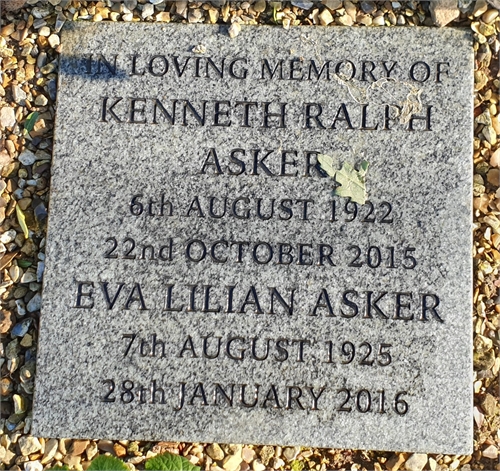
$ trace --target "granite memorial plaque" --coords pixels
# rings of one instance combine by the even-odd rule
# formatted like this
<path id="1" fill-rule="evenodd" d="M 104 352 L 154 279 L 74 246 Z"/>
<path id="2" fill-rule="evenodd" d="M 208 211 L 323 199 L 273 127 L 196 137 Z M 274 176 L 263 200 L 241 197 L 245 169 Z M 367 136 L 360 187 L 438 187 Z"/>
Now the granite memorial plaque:
<path id="1" fill-rule="evenodd" d="M 72 24 L 63 32 L 48 236 L 32 433 L 43 436 L 295 445 L 466 454 L 472 452 L 471 184 L 473 55 L 469 33 L 456 29 L 381 28 L 246 27 L 232 40 L 223 26 L 168 24 Z"/>

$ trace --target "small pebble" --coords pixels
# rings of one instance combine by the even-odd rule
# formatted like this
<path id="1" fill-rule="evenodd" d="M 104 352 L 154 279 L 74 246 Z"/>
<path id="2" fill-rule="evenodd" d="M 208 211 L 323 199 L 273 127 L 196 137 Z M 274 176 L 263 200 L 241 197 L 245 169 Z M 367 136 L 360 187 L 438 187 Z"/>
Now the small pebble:
<path id="1" fill-rule="evenodd" d="M 325 8 L 319 15 L 318 17 L 320 21 L 321 25 L 325 25 L 324 26 L 331 24 L 334 20 L 333 16 L 332 15 L 329 10 Z"/>
<path id="2" fill-rule="evenodd" d="M 352 26 L 354 23 L 352 18 L 348 15 L 343 15 L 339 17 L 337 19 L 340 24 L 346 26 Z"/>
<path id="3" fill-rule="evenodd" d="M 251 448 L 247 447 L 243 447 L 242 452 L 242 456 L 243 460 L 247 463 L 251 463 L 255 458 L 256 454 L 254 450 Z"/>
<path id="4" fill-rule="evenodd" d="M 19 85 L 13 85 L 11 91 L 12 89 L 12 92 L 13 98 L 16 103 L 22 105 L 24 107 L 27 96 L 26 91 L 25 93 Z"/>
<path id="5" fill-rule="evenodd" d="M 69 451 L 69 454 L 74 455 L 81 455 L 86 449 L 90 442 L 89 440 L 74 440 Z"/>
<path id="6" fill-rule="evenodd" d="M 266 0 L 258 0 L 254 3 L 253 7 L 255 11 L 260 13 L 265 11 L 266 9 Z"/>
<path id="7" fill-rule="evenodd" d="M 266 466 L 258 459 L 257 459 L 252 462 L 252 467 L 253 471 L 264 471 L 266 470 Z"/>
<path id="8" fill-rule="evenodd" d="M 32 335 L 28 334 L 26 334 L 22 339 L 20 343 L 20 345 L 26 348 L 28 348 L 32 346 L 33 344 L 33 339 Z"/>
<path id="9" fill-rule="evenodd" d="M 49 27 L 47 26 L 42 26 L 44 27 L 40 28 L 39 33 L 40 36 L 46 37 L 50 36 L 51 32 Z"/>
<path id="10" fill-rule="evenodd" d="M 17 233 L 14 229 L 11 229 L 1 234 L 0 238 L 0 242 L 4 244 L 7 244 L 13 241 L 14 241 L 15 237 L 16 237 Z"/>
<path id="11" fill-rule="evenodd" d="M 18 158 L 21 163 L 26 166 L 32 165 L 36 160 L 36 156 L 34 153 L 27 149 L 25 149 L 19 156 Z"/>
<path id="12" fill-rule="evenodd" d="M 493 445 L 489 445 L 482 453 L 484 457 L 494 460 L 495 460 L 498 458 L 499 452 L 497 447 Z"/>
<path id="13" fill-rule="evenodd" d="M 150 3 L 148 3 L 144 5 L 141 15 L 142 18 L 144 19 L 148 18 L 154 14 L 154 5 Z"/>
<path id="14" fill-rule="evenodd" d="M 43 470 L 43 466 L 40 461 L 36 460 L 37 461 L 29 461 L 24 464 L 24 470 L 27 471 L 41 471 Z"/>
<path id="15" fill-rule="evenodd" d="M 404 466 L 406 471 L 420 471 L 424 468 L 427 463 L 428 459 L 426 454 L 422 454 L 416 453 L 410 456 L 407 461 L 406 461 Z"/>
<path id="16" fill-rule="evenodd" d="M 21 317 L 26 315 L 26 307 L 24 301 L 21 299 L 17 299 L 15 302 L 17 308 L 17 312 L 20 317 L 21 315 Z"/>
<path id="17" fill-rule="evenodd" d="M 223 459 L 225 455 L 223 451 L 220 446 L 216 443 L 212 443 L 214 444 L 210 444 L 206 449 L 206 452 L 209 457 L 216 461 L 222 460 Z"/>
<path id="18" fill-rule="evenodd" d="M 170 20 L 170 13 L 168 12 L 161 12 L 156 15 L 156 21 L 163 22 L 169 22 Z"/>
<path id="19" fill-rule="evenodd" d="M 40 106 L 46 106 L 48 102 L 48 99 L 42 94 L 41 94 L 37 96 L 35 100 L 35 105 Z"/>
<path id="20" fill-rule="evenodd" d="M 489 9 L 491 10 L 487 10 L 481 17 L 482 21 L 488 24 L 492 23 L 498 16 L 499 15 L 499 11 L 496 9 Z"/>
<path id="21" fill-rule="evenodd" d="M 0 334 L 5 334 L 10 330 L 12 326 L 15 321 L 15 317 L 13 313 L 9 311 L 1 310 L 0 311 Z"/>
<path id="22" fill-rule="evenodd" d="M 9 128 L 13 127 L 16 123 L 15 112 L 14 108 L 13 108 L 7 106 L 0 108 L 0 126 L 3 128 Z"/>
<path id="23" fill-rule="evenodd" d="M 26 405 L 25 401 L 20 395 L 16 394 L 14 394 L 12 398 L 14 406 L 14 414 L 21 414 L 25 412 L 26 410 Z"/>
<path id="24" fill-rule="evenodd" d="M 340 0 L 323 0 L 322 3 L 328 8 L 333 11 L 334 10 L 336 10 L 342 7 L 342 1 Z"/>
<path id="25" fill-rule="evenodd" d="M 21 453 L 23 456 L 27 456 L 36 452 L 40 450 L 42 447 L 38 439 L 39 438 L 34 437 L 30 435 L 26 435 L 20 437 L 18 441 L 18 445 Z"/>
<path id="26" fill-rule="evenodd" d="M 28 318 L 19 323 L 16 324 L 13 328 L 11 332 L 12 335 L 18 337 L 24 337 L 25 335 L 28 331 L 30 326 L 31 326 L 32 320 L 31 318 Z"/>
<path id="27" fill-rule="evenodd" d="M 31 270 L 27 270 L 23 275 L 21 278 L 20 282 L 24 284 L 26 283 L 26 284 L 37 280 L 36 274 Z"/>
<path id="28" fill-rule="evenodd" d="M 54 438 L 51 439 L 50 439 L 45 443 L 45 447 L 44 454 L 41 461 L 42 464 L 46 464 L 50 462 L 53 458 L 57 451 L 58 447 L 58 440 Z"/>
<path id="29" fill-rule="evenodd" d="M 314 3 L 310 1 L 292 0 L 291 3 L 292 5 L 302 9 L 304 10 L 308 10 L 312 8 L 314 5 Z"/>
<path id="30" fill-rule="evenodd" d="M 283 454 L 284 458 L 288 461 L 293 461 L 296 457 L 300 451 L 300 448 L 298 447 L 288 447 L 284 449 Z"/>
<path id="31" fill-rule="evenodd" d="M 48 38 L 49 45 L 53 48 L 56 48 L 60 43 L 60 39 L 58 35 L 56 34 L 51 34 Z"/>
<path id="32" fill-rule="evenodd" d="M 241 30 L 241 26 L 239 23 L 235 22 L 236 23 L 232 23 L 228 31 L 230 38 L 235 38 L 239 34 Z"/>
<path id="33" fill-rule="evenodd" d="M 28 312 L 34 312 L 40 310 L 42 303 L 42 299 L 40 294 L 36 293 L 30 301 L 28 302 L 27 307 Z"/>
<path id="34" fill-rule="evenodd" d="M 377 9 L 377 7 L 373 1 L 367 0 L 362 0 L 360 4 L 361 8 L 365 13 L 370 14 L 374 14 Z"/>

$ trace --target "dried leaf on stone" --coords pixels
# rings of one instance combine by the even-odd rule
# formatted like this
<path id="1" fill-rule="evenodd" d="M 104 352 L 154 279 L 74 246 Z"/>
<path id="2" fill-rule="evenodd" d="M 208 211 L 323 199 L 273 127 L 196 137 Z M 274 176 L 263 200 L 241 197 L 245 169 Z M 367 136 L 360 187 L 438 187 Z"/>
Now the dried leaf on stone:
<path id="1" fill-rule="evenodd" d="M 334 166 L 334 160 L 331 156 L 324 154 L 319 154 L 317 158 L 321 168 L 331 177 L 334 178 L 337 171 L 335 167 Z"/>
<path id="2" fill-rule="evenodd" d="M 173 470 L 180 471 L 199 471 L 200 467 L 194 465 L 188 460 L 182 456 L 176 455 L 167 452 L 153 457 L 146 461 L 145 466 L 145 470 L 164 471 L 169 471 Z"/>
<path id="3" fill-rule="evenodd" d="M 28 115 L 24 125 L 24 132 L 25 134 L 31 132 L 33 129 L 39 116 L 39 113 L 35 111 L 36 112 L 33 112 Z"/>
<path id="4" fill-rule="evenodd" d="M 20 225 L 24 235 L 27 240 L 29 237 L 29 233 L 27 225 L 25 220 L 25 216 L 19 205 L 16 205 L 16 213 L 19 224 Z"/>
<path id="5" fill-rule="evenodd" d="M 340 170 L 336 172 L 335 177 L 336 180 L 341 186 L 334 190 L 335 194 L 342 197 L 349 197 L 353 201 L 359 204 L 364 204 L 367 200 L 365 181 L 365 176 L 369 165 L 367 161 L 363 161 L 360 166 L 359 170 L 357 170 L 348 163 L 345 162 Z"/>
<path id="6" fill-rule="evenodd" d="M 322 170 L 324 170 L 330 177 L 335 178 L 337 171 L 335 164 L 337 163 L 334 159 L 334 158 L 328 155 L 324 154 L 318 154 L 317 160 Z"/>

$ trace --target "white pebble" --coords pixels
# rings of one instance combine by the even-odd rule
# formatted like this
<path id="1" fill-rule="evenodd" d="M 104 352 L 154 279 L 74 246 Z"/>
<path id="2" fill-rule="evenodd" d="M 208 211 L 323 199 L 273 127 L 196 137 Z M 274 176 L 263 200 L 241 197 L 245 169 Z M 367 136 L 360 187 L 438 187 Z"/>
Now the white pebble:
<path id="1" fill-rule="evenodd" d="M 150 3 L 148 3 L 144 5 L 141 15 L 143 19 L 147 18 L 153 15 L 154 13 L 154 5 Z"/>
<path id="2" fill-rule="evenodd" d="M 483 454 L 484 457 L 494 460 L 495 459 L 497 459 L 499 452 L 498 454 L 498 449 L 493 445 L 491 445 L 485 449 L 482 454 Z"/>
<path id="3" fill-rule="evenodd" d="M 36 275 L 33 271 L 29 270 L 25 272 L 21 278 L 21 283 L 30 283 L 37 280 L 37 276 Z"/>
<path id="4" fill-rule="evenodd" d="M 426 454 L 416 453 L 410 456 L 406 462 L 404 466 L 407 471 L 421 471 L 425 466 L 427 464 L 428 458 Z"/>
<path id="5" fill-rule="evenodd" d="M 60 43 L 60 39 L 58 35 L 56 34 L 51 34 L 48 38 L 49 45 L 53 48 L 56 48 Z"/>
<path id="6" fill-rule="evenodd" d="M 10 229 L 2 234 L 0 237 L 0 242 L 4 243 L 2 244 L 7 244 L 13 241 L 15 238 L 17 234 L 15 230 L 14 229 Z"/>
<path id="7" fill-rule="evenodd" d="M 229 35 L 231 38 L 235 38 L 240 33 L 241 29 L 241 27 L 239 23 L 232 23 L 228 31 Z"/>
<path id="8" fill-rule="evenodd" d="M 30 461 L 25 463 L 24 466 L 25 471 L 43 471 L 43 466 L 40 461 L 36 460 L 38 461 Z"/>
<path id="9" fill-rule="evenodd" d="M 39 106 L 43 106 L 47 105 L 48 101 L 48 99 L 42 94 L 41 94 L 37 96 L 35 100 L 35 105 Z"/>
<path id="10" fill-rule="evenodd" d="M 22 273 L 22 272 L 19 266 L 15 265 L 11 265 L 11 266 L 9 269 L 9 275 L 11 279 L 14 283 L 17 282 Z"/>
<path id="11" fill-rule="evenodd" d="M 34 153 L 27 149 L 25 149 L 19 156 L 18 158 L 21 163 L 26 166 L 32 165 L 36 160 L 36 157 Z"/>
<path id="12" fill-rule="evenodd" d="M 11 89 L 12 90 L 13 98 L 15 102 L 24 106 L 26 98 L 27 98 L 27 93 L 23 91 L 19 85 L 13 85 Z"/>
<path id="13" fill-rule="evenodd" d="M 21 436 L 18 441 L 19 448 L 23 456 L 27 456 L 40 450 L 42 446 L 37 438 L 29 435 L 27 436 Z"/>
<path id="14" fill-rule="evenodd" d="M 5 128 L 6 127 L 12 127 L 16 124 L 15 113 L 15 109 L 7 106 L 6 107 L 2 107 L 0 110 L 0 123 L 1 127 Z"/>
<path id="15" fill-rule="evenodd" d="M 39 35 L 42 36 L 46 37 L 50 36 L 50 28 L 47 26 L 43 26 L 39 31 Z"/>

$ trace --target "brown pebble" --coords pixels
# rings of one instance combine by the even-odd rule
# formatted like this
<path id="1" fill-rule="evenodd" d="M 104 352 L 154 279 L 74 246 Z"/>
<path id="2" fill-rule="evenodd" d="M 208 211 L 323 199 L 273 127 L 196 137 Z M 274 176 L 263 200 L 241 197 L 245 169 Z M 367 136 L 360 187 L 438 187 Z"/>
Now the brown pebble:
<path id="1" fill-rule="evenodd" d="M 206 452 L 209 457 L 216 461 L 221 460 L 225 457 L 224 453 L 220 446 L 216 443 L 212 444 L 211 444 L 206 448 Z"/>
<path id="2" fill-rule="evenodd" d="M 32 200 L 29 198 L 23 198 L 17 202 L 20 208 L 24 211 L 31 205 Z"/>
<path id="3" fill-rule="evenodd" d="M 68 455 L 64 457 L 63 462 L 69 466 L 69 468 L 75 468 L 80 465 L 81 459 L 81 457 L 77 455 Z"/>
<path id="4" fill-rule="evenodd" d="M 9 378 L 2 378 L 0 381 L 0 395 L 2 396 L 6 396 L 10 395 L 13 391 L 14 384 L 13 383 Z"/>
<path id="5" fill-rule="evenodd" d="M 118 443 L 115 443 L 113 447 L 115 455 L 120 458 L 126 456 L 127 452 L 126 448 L 122 445 Z"/>
<path id="6" fill-rule="evenodd" d="M 27 348 L 31 347 L 33 343 L 33 339 L 32 335 L 28 334 L 25 334 L 20 343 L 20 345 Z"/>
<path id="7" fill-rule="evenodd" d="M 10 329 L 12 325 L 15 320 L 15 317 L 12 312 L 8 311 L 1 310 L 0 313 L 0 334 L 6 334 Z"/>
<path id="8" fill-rule="evenodd" d="M 500 170 L 497 168 L 496 168 L 489 170 L 489 171 L 487 175 L 487 182 L 496 187 L 500 186 Z"/>
<path id="9" fill-rule="evenodd" d="M 482 21 L 488 24 L 492 23 L 498 16 L 499 15 L 499 11 L 495 9 L 489 9 L 481 16 Z"/>
<path id="10" fill-rule="evenodd" d="M 85 450 L 89 444 L 89 440 L 75 440 L 72 445 L 69 451 L 69 454 L 77 456 L 82 454 Z"/>
<path id="11" fill-rule="evenodd" d="M 400 467 L 405 461 L 405 456 L 402 452 L 398 454 L 394 454 L 391 458 L 389 458 L 385 464 L 387 470 L 390 471 L 398 471 Z"/>
<path id="12" fill-rule="evenodd" d="M 264 0 L 257 0 L 253 6 L 253 7 L 255 11 L 260 13 L 265 11 L 266 7 L 266 1 Z"/>
<path id="13" fill-rule="evenodd" d="M 1 36 L 6 37 L 10 36 L 15 30 L 15 24 L 13 23 L 11 23 L 1 28 L 0 33 Z"/>
<path id="14" fill-rule="evenodd" d="M 492 416 L 496 414 L 497 405 L 497 401 L 494 396 L 488 393 L 489 394 L 486 394 L 481 403 L 481 409 L 483 410 L 484 414 L 488 416 Z"/>

